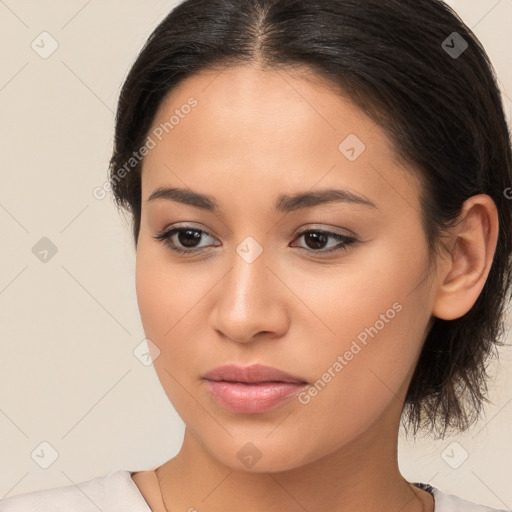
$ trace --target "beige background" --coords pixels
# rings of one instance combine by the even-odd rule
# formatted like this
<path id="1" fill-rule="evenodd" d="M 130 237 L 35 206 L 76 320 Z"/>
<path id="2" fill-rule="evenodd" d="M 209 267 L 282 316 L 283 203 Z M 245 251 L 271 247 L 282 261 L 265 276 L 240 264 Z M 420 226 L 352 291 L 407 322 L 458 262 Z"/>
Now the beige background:
<path id="1" fill-rule="evenodd" d="M 0 0 L 0 138 L 2 145 L 0 204 L 1 253 L 0 280 L 0 497 L 48 487 L 73 484 L 118 469 L 142 470 L 157 466 L 179 451 L 184 426 L 168 401 L 151 366 L 146 366 L 133 354 L 144 338 L 136 301 L 134 282 L 134 255 L 129 228 L 116 211 L 110 196 L 97 201 L 91 191 L 105 182 L 112 143 L 115 107 L 120 86 L 144 41 L 175 3 L 159 0 L 84 0 L 39 2 L 24 0 Z M 444 491 L 498 508 L 512 509 L 512 349 L 501 349 L 500 363 L 492 368 L 491 405 L 486 408 L 486 418 L 466 434 L 440 441 L 420 439 L 415 443 L 400 439 L 399 460 L 403 475 L 410 480 L 428 482 Z M 512 109 L 512 0 L 454 0 L 449 2 L 483 42 L 498 72 L 509 119 Z M 58 50 L 45 60 L 30 45 L 45 30 L 58 42 Z M 57 253 L 44 264 L 31 250 L 45 236 L 57 247 Z M 46 470 L 39 466 L 51 462 L 51 449 L 40 443 L 50 443 L 59 456 Z M 464 458 L 468 458 L 456 469 L 444 461 Z"/>

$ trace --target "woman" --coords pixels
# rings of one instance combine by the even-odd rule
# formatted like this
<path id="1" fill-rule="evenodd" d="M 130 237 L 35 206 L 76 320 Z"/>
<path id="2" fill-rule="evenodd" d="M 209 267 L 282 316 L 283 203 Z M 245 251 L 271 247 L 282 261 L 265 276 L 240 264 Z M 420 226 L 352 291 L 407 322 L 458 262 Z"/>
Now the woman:
<path id="1" fill-rule="evenodd" d="M 0 501 L 0 510 L 122 511 L 338 511 L 355 510 L 437 512 L 496 510 L 447 493 L 426 483 L 406 482 L 397 464 L 397 439 L 400 423 L 413 432 L 431 432 L 439 437 L 466 430 L 479 418 L 486 391 L 484 364 L 500 344 L 511 276 L 512 232 L 512 161 L 509 134 L 491 64 L 476 37 L 444 3 L 436 0 L 187 0 L 176 7 L 152 33 L 125 81 L 119 100 L 110 182 L 117 204 L 132 214 L 138 304 L 153 363 L 166 394 L 187 426 L 178 455 L 156 468 L 135 472 L 119 470 L 80 484 L 27 493 Z"/>

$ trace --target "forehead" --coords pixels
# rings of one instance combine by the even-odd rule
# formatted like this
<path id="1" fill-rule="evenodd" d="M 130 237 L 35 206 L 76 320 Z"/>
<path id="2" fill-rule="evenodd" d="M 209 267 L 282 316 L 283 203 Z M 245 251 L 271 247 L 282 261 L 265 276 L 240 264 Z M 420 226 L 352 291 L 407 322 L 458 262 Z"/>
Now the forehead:
<path id="1" fill-rule="evenodd" d="M 156 145 L 144 159 L 142 179 L 143 199 L 147 198 L 155 186 L 173 185 L 222 194 L 222 187 L 226 185 L 242 190 L 300 189 L 343 185 L 347 188 L 358 189 L 380 201 L 383 188 L 392 188 L 397 195 L 411 195 L 419 185 L 399 164 L 390 142 L 380 127 L 345 96 L 319 81 L 282 70 L 265 71 L 248 66 L 203 71 L 185 79 L 166 96 L 159 108 L 149 133 Z"/>

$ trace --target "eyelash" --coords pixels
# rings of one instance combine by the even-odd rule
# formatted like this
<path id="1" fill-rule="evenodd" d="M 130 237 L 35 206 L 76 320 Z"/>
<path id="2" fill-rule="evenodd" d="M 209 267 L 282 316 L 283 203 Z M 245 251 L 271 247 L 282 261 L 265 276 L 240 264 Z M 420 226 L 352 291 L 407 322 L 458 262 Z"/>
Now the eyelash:
<path id="1" fill-rule="evenodd" d="M 163 243 L 167 248 L 176 253 L 181 254 L 186 254 L 197 253 L 203 250 L 204 248 L 183 249 L 175 246 L 170 240 L 172 236 L 178 233 L 188 231 L 192 231 L 211 236 L 207 231 L 202 230 L 189 226 L 183 226 L 185 227 L 174 228 L 160 233 L 153 237 L 154 239 Z M 312 233 L 319 233 L 335 239 L 341 242 L 341 246 L 333 249 L 323 250 L 324 249 L 317 250 L 301 247 L 298 248 L 315 253 L 326 254 L 337 253 L 341 251 L 347 251 L 349 247 L 357 242 L 356 238 L 340 234 L 318 229 L 309 229 L 298 233 L 296 238 Z"/>

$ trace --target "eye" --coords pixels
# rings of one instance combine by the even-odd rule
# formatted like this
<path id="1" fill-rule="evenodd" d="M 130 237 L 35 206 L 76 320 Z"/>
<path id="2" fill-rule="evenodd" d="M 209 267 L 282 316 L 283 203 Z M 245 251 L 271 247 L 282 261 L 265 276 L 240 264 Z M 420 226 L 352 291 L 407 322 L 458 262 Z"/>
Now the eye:
<path id="1" fill-rule="evenodd" d="M 179 254 L 188 254 L 198 252 L 211 247 L 211 243 L 204 246 L 199 245 L 205 235 L 210 238 L 212 236 L 206 231 L 189 226 L 183 226 L 164 231 L 153 238 L 161 242 L 172 251 Z M 296 239 L 303 237 L 306 243 L 309 247 L 298 247 L 310 252 L 322 254 L 335 252 L 343 250 L 348 250 L 349 247 L 357 242 L 356 238 L 338 233 L 317 229 L 309 229 L 298 233 Z M 332 240 L 336 242 L 333 247 L 327 249 L 329 240 Z"/>
<path id="2" fill-rule="evenodd" d="M 195 244 L 201 241 L 203 235 L 211 236 L 208 232 L 189 226 L 184 226 L 186 227 L 175 228 L 162 232 L 153 238 L 160 241 L 171 250 L 180 254 L 198 252 L 204 248 Z"/>
<path id="3" fill-rule="evenodd" d="M 304 240 L 309 247 L 300 247 L 302 248 L 317 253 L 328 253 L 337 252 L 341 250 L 348 250 L 349 247 L 357 242 L 356 238 L 338 233 L 336 233 L 318 229 L 310 229 L 301 232 L 298 234 L 297 239 L 304 237 Z M 337 242 L 331 248 L 325 249 L 324 248 L 330 239 Z"/>

